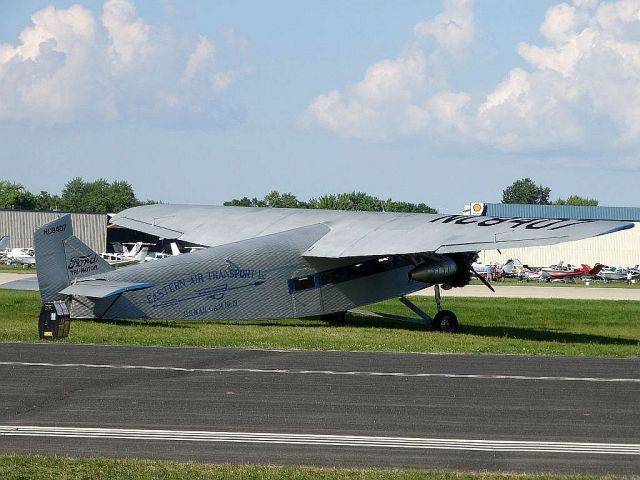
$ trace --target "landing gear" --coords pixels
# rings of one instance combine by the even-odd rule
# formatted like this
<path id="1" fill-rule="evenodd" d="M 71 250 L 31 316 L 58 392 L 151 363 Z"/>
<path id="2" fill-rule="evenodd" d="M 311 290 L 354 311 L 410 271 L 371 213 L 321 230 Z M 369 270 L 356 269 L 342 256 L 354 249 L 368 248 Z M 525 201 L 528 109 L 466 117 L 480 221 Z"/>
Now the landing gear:
<path id="1" fill-rule="evenodd" d="M 456 315 L 452 312 L 448 310 L 440 310 L 435 316 L 433 320 L 434 326 L 436 330 L 444 332 L 451 333 L 457 332 L 458 328 L 458 321 Z"/>
<path id="2" fill-rule="evenodd" d="M 381 318 L 387 318 L 395 320 L 413 323 L 425 326 L 432 326 L 435 330 L 450 333 L 458 332 L 458 321 L 456 316 L 452 311 L 442 309 L 440 291 L 440 286 L 436 284 L 434 287 L 437 312 L 433 318 L 404 296 L 399 297 L 399 301 L 421 318 L 417 319 L 412 317 L 401 316 L 386 313 L 374 312 L 364 310 L 354 309 L 349 311 L 355 314 Z"/>
<path id="3" fill-rule="evenodd" d="M 450 333 L 457 332 L 459 327 L 458 321 L 456 315 L 451 311 L 442 309 L 440 286 L 436 284 L 434 287 L 434 295 L 437 311 L 436 315 L 433 318 L 424 312 L 407 298 L 403 296 L 398 299 L 408 308 L 421 317 L 422 322 L 416 321 L 417 323 L 430 324 L 435 330 Z"/>
<path id="4" fill-rule="evenodd" d="M 442 309 L 440 286 L 436 284 L 434 287 L 434 294 L 437 312 L 433 319 L 433 326 L 435 330 L 450 333 L 458 332 L 458 321 L 456 315 L 451 311 Z"/>

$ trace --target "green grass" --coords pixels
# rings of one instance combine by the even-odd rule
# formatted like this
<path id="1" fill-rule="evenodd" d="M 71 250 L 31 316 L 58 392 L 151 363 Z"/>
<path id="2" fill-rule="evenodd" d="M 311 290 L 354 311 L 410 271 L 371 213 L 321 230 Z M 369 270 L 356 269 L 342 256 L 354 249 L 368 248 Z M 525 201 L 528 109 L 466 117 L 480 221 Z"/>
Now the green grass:
<path id="1" fill-rule="evenodd" d="M 14 264 L 15 265 L 0 264 L 0 273 L 13 273 L 36 274 L 36 266 L 26 266 Z"/>
<path id="2" fill-rule="evenodd" d="M 521 480 L 584 480 L 600 478 L 614 479 L 623 477 L 601 477 L 550 475 L 529 475 L 485 473 L 461 473 L 438 471 L 369 469 L 348 469 L 328 468 L 231 465 L 218 465 L 142 460 L 120 460 L 99 458 L 79 459 L 55 457 L 6 455 L 0 457 L 0 478 L 6 480 L 31 479 L 89 479 L 94 480 L 133 479 L 218 479 L 305 480 L 309 479 L 330 480 L 415 480 L 419 479 L 436 480 L 503 480 L 514 478 Z"/>
<path id="3" fill-rule="evenodd" d="M 461 332 L 457 334 L 443 334 L 422 326 L 390 320 L 348 315 L 346 325 L 337 325 L 324 320 L 286 319 L 263 322 L 214 322 L 119 320 L 113 321 L 73 320 L 70 337 L 62 341 L 73 343 L 91 343 L 256 348 L 316 349 L 358 351 L 385 351 L 526 354 L 640 357 L 640 302 L 626 301 L 482 298 L 445 298 L 443 307 L 455 311 L 461 323 Z M 37 319 L 40 307 L 38 294 L 34 292 L 0 291 L 0 341 L 37 341 Z M 407 316 L 410 312 L 395 299 L 370 306 L 370 310 Z M 412 297 L 412 301 L 428 312 L 433 312 L 433 300 L 428 297 Z"/>

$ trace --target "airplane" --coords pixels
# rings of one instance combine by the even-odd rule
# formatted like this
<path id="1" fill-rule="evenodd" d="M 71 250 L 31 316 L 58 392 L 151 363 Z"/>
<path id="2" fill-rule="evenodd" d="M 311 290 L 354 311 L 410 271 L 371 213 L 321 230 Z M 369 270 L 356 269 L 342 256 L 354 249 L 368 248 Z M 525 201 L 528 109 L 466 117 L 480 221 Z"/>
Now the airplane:
<path id="1" fill-rule="evenodd" d="M 640 275 L 640 271 L 632 268 L 611 267 L 607 267 L 607 268 L 598 273 L 597 277 L 601 279 L 606 283 L 610 281 L 626 281 L 628 278 L 628 273 L 631 272 L 631 279 L 637 279 Z"/>
<path id="2" fill-rule="evenodd" d="M 580 277 L 588 275 L 593 276 L 597 275 L 604 267 L 604 265 L 598 263 L 592 268 L 585 264 L 581 264 L 580 267 L 569 264 L 564 265 L 562 261 L 556 265 L 552 265 L 549 267 L 542 268 L 540 272 L 540 278 L 545 281 L 549 282 L 553 280 L 570 280 L 574 281 L 576 277 Z"/>
<path id="3" fill-rule="evenodd" d="M 34 248 L 23 248 L 19 247 L 11 249 L 7 252 L 6 256 L 8 264 L 13 264 L 25 266 L 30 268 L 32 266 L 36 263 L 36 259 L 34 253 Z"/>
<path id="4" fill-rule="evenodd" d="M 153 244 L 145 244 L 142 242 L 136 242 L 130 250 L 118 242 L 113 242 L 113 245 L 116 251 L 113 253 L 104 252 L 99 255 L 113 266 L 120 267 L 132 264 L 146 261 L 148 250 L 148 246 Z"/>
<path id="5" fill-rule="evenodd" d="M 0 238 L 0 259 L 5 259 L 8 252 L 8 246 L 10 239 L 11 238 L 7 235 L 6 235 Z"/>
<path id="6" fill-rule="evenodd" d="M 44 309 L 51 302 L 71 301 L 71 318 L 119 319 L 253 320 L 330 315 L 341 317 L 350 309 L 395 297 L 426 321 L 443 331 L 456 331 L 459 323 L 454 313 L 441 307 L 440 290 L 468 285 L 473 274 L 471 267 L 479 250 L 552 244 L 616 232 L 633 227 L 633 223 L 615 221 L 519 218 L 426 214 L 156 204 L 136 207 L 122 211 L 110 220 L 114 224 L 166 239 L 207 247 L 185 255 L 173 256 L 158 262 L 147 262 L 116 269 L 74 236 L 70 214 L 65 215 L 37 229 L 34 233 L 39 288 Z M 434 285 L 437 312 L 433 318 L 414 305 L 405 295 Z"/>
<path id="7" fill-rule="evenodd" d="M 162 251 L 160 252 L 149 252 L 146 256 L 144 261 L 153 261 L 162 259 L 167 258 L 171 256 L 178 255 L 182 254 L 176 242 L 170 242 L 171 253 L 166 253 Z"/>

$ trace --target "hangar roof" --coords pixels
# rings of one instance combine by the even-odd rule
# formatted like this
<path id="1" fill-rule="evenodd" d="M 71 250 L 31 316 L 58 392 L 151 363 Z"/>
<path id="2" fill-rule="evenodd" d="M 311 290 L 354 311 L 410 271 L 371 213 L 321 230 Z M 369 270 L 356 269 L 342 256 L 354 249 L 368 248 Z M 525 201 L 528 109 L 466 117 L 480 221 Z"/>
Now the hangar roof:
<path id="1" fill-rule="evenodd" d="M 560 218 L 582 219 L 605 220 L 616 220 L 640 222 L 640 207 L 609 207 L 605 206 L 591 207 L 583 206 L 549 205 L 513 204 L 491 203 L 485 203 L 486 211 L 485 215 L 489 216 L 504 217 Z"/>

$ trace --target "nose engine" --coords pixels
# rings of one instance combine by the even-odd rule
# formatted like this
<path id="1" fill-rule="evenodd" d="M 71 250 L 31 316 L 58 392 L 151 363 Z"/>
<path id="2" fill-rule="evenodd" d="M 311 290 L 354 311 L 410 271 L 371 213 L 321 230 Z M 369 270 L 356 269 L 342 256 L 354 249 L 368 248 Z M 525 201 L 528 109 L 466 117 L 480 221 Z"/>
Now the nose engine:
<path id="1" fill-rule="evenodd" d="M 462 287 L 468 284 L 471 279 L 471 266 L 477 254 L 469 252 L 469 253 L 445 255 L 437 255 L 426 257 L 423 262 L 419 264 L 412 270 L 408 274 L 410 279 L 421 282 L 433 285 L 441 285 L 445 290 L 454 287 Z"/>

